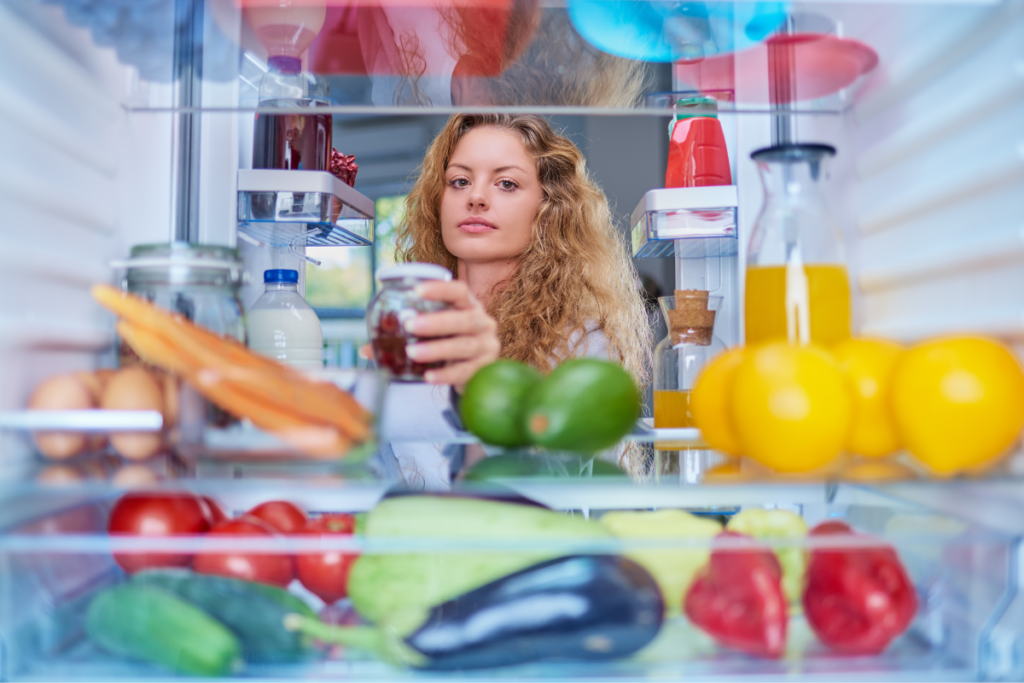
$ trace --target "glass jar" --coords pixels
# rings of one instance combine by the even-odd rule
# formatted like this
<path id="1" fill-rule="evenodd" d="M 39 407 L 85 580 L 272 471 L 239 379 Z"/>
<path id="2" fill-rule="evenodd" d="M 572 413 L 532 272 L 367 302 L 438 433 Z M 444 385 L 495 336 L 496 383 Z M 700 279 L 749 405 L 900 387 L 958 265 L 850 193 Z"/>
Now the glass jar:
<path id="1" fill-rule="evenodd" d="M 715 313 L 721 308 L 723 297 L 709 296 L 707 291 L 693 290 L 677 290 L 676 296 L 658 298 L 669 333 L 655 348 L 654 361 L 653 410 L 655 428 L 688 428 L 694 426 L 690 405 L 691 391 L 701 370 L 712 358 L 727 348 L 714 334 Z"/>
<path id="2" fill-rule="evenodd" d="M 242 263 L 238 251 L 227 247 L 174 242 L 170 243 L 133 246 L 130 259 L 114 264 L 125 269 L 122 288 L 171 311 L 180 313 L 188 319 L 217 333 L 245 341 L 245 323 L 243 306 L 239 296 L 243 275 Z M 135 356 L 128 348 L 127 355 L 122 345 L 121 362 Z"/>
<path id="3" fill-rule="evenodd" d="M 412 360 L 406 353 L 406 345 L 418 342 L 417 338 L 406 331 L 405 324 L 420 314 L 441 311 L 450 307 L 447 303 L 426 300 L 416 295 L 415 288 L 420 284 L 432 280 L 451 281 L 452 273 L 442 266 L 426 263 L 405 263 L 382 269 L 377 276 L 381 283 L 381 289 L 371 301 L 367 315 L 368 334 L 371 341 L 375 361 L 380 368 L 389 370 L 394 381 L 422 381 L 427 370 L 443 366 L 443 362 L 419 363 Z"/>
<path id="4" fill-rule="evenodd" d="M 234 338 L 244 343 L 246 339 L 244 308 L 239 295 L 244 273 L 239 253 L 228 247 L 175 242 L 162 244 L 138 245 L 132 248 L 129 259 L 113 265 L 125 269 L 122 288 L 152 302 L 165 309 L 182 314 L 186 318 L 216 333 Z M 164 384 L 165 400 L 177 409 L 167 411 L 165 428 L 172 444 L 180 440 L 198 440 L 207 424 L 225 425 L 233 421 L 231 417 L 203 399 L 189 387 L 164 373 L 159 373 Z M 143 363 L 128 345 L 122 342 L 118 346 L 119 364 L 124 367 Z M 175 399 L 168 397 L 173 391 Z"/>
<path id="5" fill-rule="evenodd" d="M 755 222 L 748 253 L 745 292 L 745 319 L 746 343 L 750 345 L 773 340 L 788 340 L 792 343 L 815 343 L 830 346 L 849 338 L 851 331 L 850 287 L 841 235 L 826 206 L 823 191 L 827 162 L 835 153 L 835 147 L 819 144 L 788 144 L 761 149 L 751 154 L 760 173 L 765 193 L 765 202 Z"/>

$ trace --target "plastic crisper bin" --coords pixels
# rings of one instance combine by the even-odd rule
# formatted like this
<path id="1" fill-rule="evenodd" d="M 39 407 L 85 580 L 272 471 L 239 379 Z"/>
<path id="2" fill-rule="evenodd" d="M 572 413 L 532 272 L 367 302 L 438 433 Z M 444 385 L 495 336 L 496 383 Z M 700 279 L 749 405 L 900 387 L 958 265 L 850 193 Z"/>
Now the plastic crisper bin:
<path id="1" fill-rule="evenodd" d="M 840 520 L 896 549 L 916 589 L 919 607 L 911 627 L 878 656 L 844 656 L 828 649 L 814 637 L 799 609 L 790 609 L 788 646 L 781 660 L 760 659 L 718 645 L 677 613 L 664 622 L 657 637 L 637 654 L 617 660 L 584 662 L 552 659 L 514 666 L 457 672 L 456 677 L 494 680 L 749 678 L 908 680 L 1020 679 L 1019 660 L 1007 655 L 1020 647 L 1020 633 L 1005 618 L 1014 599 L 1016 537 L 863 488 L 844 485 L 808 484 L 683 488 L 595 482 L 571 484 L 510 479 L 505 490 L 572 515 L 583 525 L 612 510 L 688 509 L 706 518 L 725 520 L 741 508 L 774 507 L 796 511 L 811 526 L 825 520 Z M 101 591 L 128 579 L 112 558 L 112 552 L 133 554 L 173 550 L 193 554 L 211 550 L 292 555 L 332 549 L 393 558 L 420 569 L 394 577 L 442 583 L 446 567 L 513 558 L 525 565 L 546 558 L 575 554 L 624 555 L 663 553 L 699 563 L 724 542 L 704 537 L 627 540 L 601 537 L 480 534 L 477 538 L 448 535 L 439 521 L 410 515 L 410 529 L 433 527 L 433 532 L 405 537 L 357 537 L 323 541 L 315 537 L 112 539 L 105 534 L 108 514 L 120 492 L 102 488 L 62 490 L 25 485 L 6 489 L 5 526 L 0 537 L 0 675 L 6 680 L 164 680 L 175 673 L 157 666 L 112 655 L 88 640 L 83 620 L 90 601 Z M 382 484 L 223 480 L 191 483 L 191 491 L 216 497 L 230 514 L 238 514 L 267 499 L 291 500 L 315 514 L 326 511 L 363 511 L 373 508 L 386 491 Z M 334 648 L 296 665 L 247 664 L 236 674 L 248 678 L 389 680 L 436 676 L 396 668 L 356 650 Z M 806 551 L 843 543 L 816 537 L 771 541 L 774 548 L 801 547 Z M 294 581 L 289 588 L 319 611 L 324 604 Z"/>

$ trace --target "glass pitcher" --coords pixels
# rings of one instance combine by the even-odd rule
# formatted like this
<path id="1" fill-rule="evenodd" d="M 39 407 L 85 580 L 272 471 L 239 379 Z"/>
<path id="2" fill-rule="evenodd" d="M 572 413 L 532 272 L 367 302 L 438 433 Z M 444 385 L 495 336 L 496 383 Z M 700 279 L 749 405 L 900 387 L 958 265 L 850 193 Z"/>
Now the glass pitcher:
<path id="1" fill-rule="evenodd" d="M 788 340 L 792 343 L 833 345 L 851 337 L 850 288 L 841 236 L 825 204 L 823 190 L 827 162 L 835 153 L 835 148 L 821 144 L 785 144 L 755 151 L 751 156 L 757 165 L 765 192 L 765 202 L 755 223 L 748 254 L 745 291 L 745 319 L 746 343 L 750 345 L 775 340 Z"/>

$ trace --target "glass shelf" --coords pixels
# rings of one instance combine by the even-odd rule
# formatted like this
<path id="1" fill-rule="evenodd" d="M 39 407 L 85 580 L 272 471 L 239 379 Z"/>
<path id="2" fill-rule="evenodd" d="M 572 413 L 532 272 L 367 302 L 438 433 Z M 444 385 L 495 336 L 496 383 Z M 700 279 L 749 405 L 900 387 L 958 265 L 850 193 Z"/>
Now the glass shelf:
<path id="1" fill-rule="evenodd" d="M 238 232 L 260 245 L 279 247 L 304 246 L 372 246 L 375 209 L 374 202 L 327 172 L 266 169 L 247 169 L 238 171 Z"/>
<path id="2" fill-rule="evenodd" d="M 741 114 L 783 111 L 799 116 L 841 113 L 870 88 L 892 84 L 890 68 L 903 66 L 915 47 L 898 36 L 915 35 L 937 21 L 968 27 L 996 11 L 999 3 L 989 0 L 848 2 L 745 2 L 679 3 L 639 0 L 465 0 L 442 12 L 429 3 L 394 0 L 355 5 L 324 0 L 324 14 L 315 29 L 316 37 L 302 55 L 304 70 L 327 78 L 335 106 L 322 113 L 374 114 L 447 113 L 472 110 L 539 111 L 546 113 L 637 113 L 664 116 L 671 107 L 671 93 L 686 90 L 733 91 L 732 104 L 723 104 L 722 111 Z M 49 0 L 41 10 L 35 0 L 2 0 L 23 14 L 50 12 L 38 22 L 62 19 L 85 29 L 95 44 L 138 72 L 137 86 L 122 104 L 131 112 L 256 112 L 260 79 L 267 68 L 268 48 L 259 39 L 249 3 L 217 0 L 155 0 L 146 5 Z M 176 101 L 170 84 L 184 72 L 214 86 L 233 83 L 234 89 L 211 88 L 190 102 Z M 786 57 L 782 61 L 792 78 L 786 95 L 770 95 L 770 71 L 779 69 L 772 50 Z"/>

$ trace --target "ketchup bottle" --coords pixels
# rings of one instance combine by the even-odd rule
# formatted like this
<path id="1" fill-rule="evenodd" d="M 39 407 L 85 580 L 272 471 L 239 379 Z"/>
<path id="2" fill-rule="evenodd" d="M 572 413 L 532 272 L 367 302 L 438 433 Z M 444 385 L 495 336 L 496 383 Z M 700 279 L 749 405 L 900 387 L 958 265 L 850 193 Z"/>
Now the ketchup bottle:
<path id="1" fill-rule="evenodd" d="M 670 144 L 665 183 L 665 188 L 707 186 L 732 184 L 729 160 L 725 140 L 720 123 L 717 118 L 717 103 L 713 98 L 696 97 L 680 100 L 676 106 L 676 114 L 670 125 Z"/>

